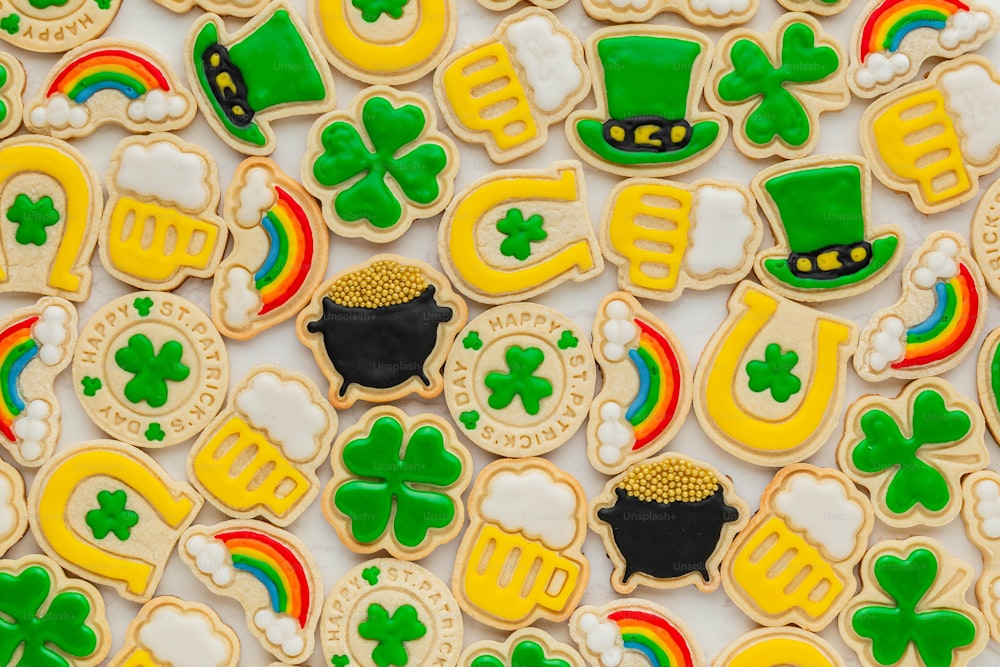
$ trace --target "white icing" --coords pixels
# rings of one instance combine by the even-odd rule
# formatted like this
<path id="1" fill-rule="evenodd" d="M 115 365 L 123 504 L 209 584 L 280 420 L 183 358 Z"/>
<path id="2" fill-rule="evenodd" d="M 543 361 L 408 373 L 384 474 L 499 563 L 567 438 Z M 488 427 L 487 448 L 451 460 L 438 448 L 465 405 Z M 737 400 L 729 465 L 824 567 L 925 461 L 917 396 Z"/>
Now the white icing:
<path id="1" fill-rule="evenodd" d="M 45 308 L 32 328 L 32 336 L 39 345 L 38 358 L 43 364 L 51 366 L 60 363 L 70 351 L 62 346 L 72 334 L 70 327 L 70 314 L 63 306 L 51 305 Z"/>
<path id="2" fill-rule="evenodd" d="M 206 182 L 209 172 L 209 166 L 203 156 L 196 152 L 186 152 L 167 140 L 162 140 L 149 145 L 131 144 L 122 152 L 121 160 L 114 178 L 119 189 L 142 197 L 153 198 L 165 205 L 174 205 L 191 212 L 199 212 L 209 206 L 211 196 Z"/>
<path id="3" fill-rule="evenodd" d="M 244 228 L 252 228 L 260 223 L 264 213 L 269 210 L 276 200 L 276 194 L 271 185 L 271 177 L 268 169 L 257 166 L 247 171 L 244 183 L 238 194 L 238 205 L 235 216 L 237 224 Z"/>
<path id="4" fill-rule="evenodd" d="M 976 498 L 975 507 L 975 512 L 980 518 L 980 530 L 985 537 L 992 539 L 1000 539 L 1000 487 L 994 479 L 982 479 L 975 484 L 974 493 Z"/>
<path id="5" fill-rule="evenodd" d="M 267 639 L 272 645 L 280 647 L 281 651 L 287 656 L 293 658 L 301 654 L 305 648 L 305 641 L 300 635 L 300 629 L 297 621 L 289 616 L 282 614 L 276 614 L 268 609 L 261 609 L 256 612 L 253 619 L 255 624 L 265 635 Z"/>
<path id="6" fill-rule="evenodd" d="M 634 428 L 625 418 L 626 409 L 619 403 L 612 401 L 608 401 L 601 406 L 599 413 L 600 421 L 596 433 L 598 444 L 597 456 L 605 465 L 615 465 L 623 459 L 627 449 L 631 447 L 635 442 Z"/>
<path id="7" fill-rule="evenodd" d="M 70 127 L 79 129 L 89 122 L 89 110 L 72 102 L 65 96 L 61 94 L 56 94 L 31 110 L 30 117 L 32 124 L 39 127 L 50 127 L 56 129 L 64 129 Z"/>
<path id="8" fill-rule="evenodd" d="M 126 110 L 128 117 L 133 121 L 139 123 L 148 121 L 156 123 L 169 119 L 175 119 L 183 117 L 188 109 L 188 103 L 186 99 L 179 95 L 159 89 L 153 89 L 143 97 L 130 102 Z"/>
<path id="9" fill-rule="evenodd" d="M 747 200 L 739 189 L 704 186 L 697 189 L 692 210 L 693 225 L 690 233 L 689 244 L 684 260 L 688 273 L 695 277 L 706 277 L 719 271 L 732 271 L 738 269 L 745 261 L 746 245 L 754 232 L 754 223 L 746 213 Z"/>
<path id="10" fill-rule="evenodd" d="M 704 13 L 707 11 L 716 16 L 722 17 L 732 14 L 742 14 L 748 11 L 750 7 L 750 0 L 690 0 L 690 4 L 693 10 L 699 13 Z"/>
<path id="11" fill-rule="evenodd" d="M 512 56 L 523 69 L 535 103 L 543 112 L 554 112 L 575 92 L 580 88 L 583 78 L 582 72 L 574 61 L 574 47 L 566 36 L 558 32 L 549 20 L 537 15 L 512 24 L 506 31 L 506 38 L 513 49 Z"/>
<path id="12" fill-rule="evenodd" d="M 894 316 L 887 316 L 881 322 L 878 329 L 872 338 L 869 365 L 876 371 L 881 371 L 891 364 L 903 358 L 905 354 L 905 327 L 902 321 Z"/>
<path id="13" fill-rule="evenodd" d="M 240 266 L 234 266 L 226 270 L 222 276 L 223 285 L 222 294 L 222 319 L 229 328 L 239 331 L 248 328 L 254 320 L 262 305 L 262 300 L 256 287 L 253 275 L 247 270 Z"/>
<path id="14" fill-rule="evenodd" d="M 0 475 L 0 538 L 6 538 L 10 536 L 18 522 L 18 515 L 15 501 L 13 485 L 5 475 Z"/>
<path id="15" fill-rule="evenodd" d="M 962 147 L 963 158 L 975 164 L 984 164 L 990 162 L 1000 147 L 1000 124 L 996 121 L 1000 112 L 1000 84 L 994 81 L 987 70 L 978 64 L 972 63 L 946 73 L 939 80 L 946 97 L 946 105 L 961 130 L 963 142 Z"/>
<path id="16" fill-rule="evenodd" d="M 979 35 L 989 30 L 992 22 L 989 14 L 981 11 L 960 11 L 948 18 L 944 29 L 939 32 L 938 39 L 942 47 L 950 50 L 975 41 Z"/>
<path id="17" fill-rule="evenodd" d="M 294 461 L 306 461 L 314 458 L 323 445 L 323 439 L 328 427 L 328 420 L 323 408 L 314 401 L 307 386 L 297 379 L 285 381 L 270 371 L 263 371 L 254 375 L 248 386 L 237 394 L 234 402 L 236 410 L 255 428 L 267 435 L 269 441 L 280 448 L 288 458 Z"/>
<path id="18" fill-rule="evenodd" d="M 229 662 L 229 647 L 223 637 L 214 630 L 212 618 L 199 609 L 184 610 L 174 607 L 159 607 L 138 630 L 138 643 L 146 649 L 159 665 L 166 667 L 222 667 Z"/>
<path id="19" fill-rule="evenodd" d="M 956 259 L 959 252 L 958 244 L 952 238 L 944 237 L 936 242 L 932 248 L 927 250 L 921 255 L 917 269 L 913 272 L 913 282 L 918 288 L 926 290 L 933 289 L 938 281 L 951 279 L 960 273 Z"/>
<path id="20" fill-rule="evenodd" d="M 601 331 L 605 341 L 602 348 L 602 352 L 609 361 L 616 362 L 625 359 L 629 349 L 634 346 L 633 342 L 638 335 L 639 329 L 634 321 L 632 312 L 628 305 L 623 301 L 617 299 L 608 303 L 605 309 L 606 319 L 602 326 Z"/>
<path id="21" fill-rule="evenodd" d="M 905 76 L 911 65 L 909 56 L 901 52 L 894 53 L 890 55 L 880 52 L 870 53 L 855 73 L 855 81 L 861 90 L 871 90 L 880 85 L 888 84 L 897 78 Z"/>
<path id="22" fill-rule="evenodd" d="M 610 0 L 610 6 L 619 9 L 630 9 L 638 11 L 642 11 L 648 8 L 651 4 L 651 0 Z"/>
<path id="23" fill-rule="evenodd" d="M 618 625 L 613 622 L 599 619 L 594 613 L 585 613 L 580 617 L 578 625 L 584 634 L 584 643 L 588 651 L 599 657 L 602 667 L 616 667 L 622 662 L 624 655 L 624 646 Z"/>
<path id="24" fill-rule="evenodd" d="M 802 534 L 809 541 L 820 546 L 834 561 L 842 561 L 850 556 L 857 545 L 858 532 L 863 524 L 865 516 L 864 509 L 860 504 L 849 497 L 841 484 L 831 479 L 818 479 L 807 473 L 796 473 L 787 478 L 785 485 L 775 496 L 773 503 L 774 511 L 784 519 L 791 529 Z"/>
<path id="25" fill-rule="evenodd" d="M 233 580 L 236 571 L 232 568 L 232 562 L 230 552 L 224 543 L 215 539 L 196 534 L 191 536 L 185 543 L 185 549 L 195 560 L 195 565 L 199 572 L 210 577 L 216 585 L 223 587 L 228 586 Z"/>
<path id="26" fill-rule="evenodd" d="M 551 549 L 558 550 L 568 546 L 572 541 L 577 531 L 576 513 L 577 503 L 574 491 L 568 484 L 552 479 L 541 469 L 530 469 L 523 471 L 504 471 L 497 474 L 491 479 L 486 497 L 481 506 L 482 515 L 485 520 L 495 522 L 508 533 L 522 532 L 527 538 L 540 540 Z"/>
<path id="27" fill-rule="evenodd" d="M 49 420 L 51 409 L 48 403 L 39 399 L 29 401 L 23 412 L 13 421 L 13 430 L 19 441 L 19 447 L 22 457 L 28 461 L 36 461 L 42 454 L 43 450 L 42 443 L 49 434 Z"/>

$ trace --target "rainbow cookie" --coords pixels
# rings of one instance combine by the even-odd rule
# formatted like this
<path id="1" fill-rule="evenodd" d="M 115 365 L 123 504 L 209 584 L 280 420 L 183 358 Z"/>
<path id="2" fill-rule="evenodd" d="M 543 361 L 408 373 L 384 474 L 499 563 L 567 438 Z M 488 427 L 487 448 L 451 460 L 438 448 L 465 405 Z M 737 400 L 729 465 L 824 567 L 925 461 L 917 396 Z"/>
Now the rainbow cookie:
<path id="1" fill-rule="evenodd" d="M 433 414 L 408 415 L 393 406 L 380 406 L 367 411 L 357 423 L 337 436 L 331 461 L 333 476 L 323 493 L 322 508 L 327 521 L 333 526 L 344 545 L 356 553 L 369 554 L 384 549 L 393 557 L 404 560 L 419 560 L 456 537 L 464 525 L 465 511 L 461 496 L 472 479 L 473 462 L 468 450 L 460 443 L 448 421 Z"/>
<path id="2" fill-rule="evenodd" d="M 988 334 L 982 345 L 977 363 L 976 372 L 979 403 L 985 418 L 986 424 L 995 439 L 1000 438 L 1000 327 Z"/>
<path id="3" fill-rule="evenodd" d="M 1000 560 L 998 548 L 1000 541 L 1000 474 L 992 470 L 981 470 L 968 475 L 962 482 L 963 501 L 962 514 L 966 534 L 982 555 L 983 565 L 976 587 L 976 597 L 989 626 L 991 636 L 995 639 L 1000 638 Z"/>
<path id="4" fill-rule="evenodd" d="M 692 388 L 692 372 L 682 345 L 671 330 L 658 318 L 642 307 L 635 298 L 624 292 L 614 292 L 605 297 L 598 306 L 593 327 L 594 354 L 603 374 L 602 389 L 591 405 L 587 431 L 588 445 L 587 454 L 591 465 L 604 474 L 617 474 L 632 464 L 654 455 L 670 442 L 682 426 L 690 409 Z"/>
<path id="5" fill-rule="evenodd" d="M 277 164 L 268 158 L 252 157 L 241 162 L 225 195 L 224 217 L 234 241 L 234 250 L 221 262 L 212 285 L 212 319 L 223 335 L 240 340 L 252 338 L 260 332 L 288 319 L 304 307 L 322 280 L 327 265 L 329 238 L 321 211 L 312 197 L 293 179 L 280 170 Z"/>
<path id="6" fill-rule="evenodd" d="M 760 509 L 736 538 L 723 563 L 723 586 L 730 598 L 755 622 L 772 627 L 793 624 L 818 633 L 834 620 L 856 591 L 854 570 L 867 548 L 874 521 L 872 506 L 867 497 L 858 491 L 849 477 L 836 469 L 820 468 L 807 464 L 794 464 L 779 471 L 762 493 Z"/>
<path id="7" fill-rule="evenodd" d="M 160 55 L 142 43 L 116 39 L 101 39 L 87 42 L 64 55 L 50 71 L 36 96 L 26 107 L 25 126 L 32 132 L 65 139 L 88 136 L 105 124 L 116 124 L 133 134 L 184 129 L 193 121 L 197 109 L 194 97 Z M 170 172 L 168 167 L 159 174 L 161 178 Z"/>
<path id="8" fill-rule="evenodd" d="M 463 619 L 458 604 L 443 582 L 430 572 L 418 565 L 389 558 L 379 558 L 362 562 L 349 570 L 333 587 L 324 605 L 320 627 L 321 645 L 326 665 L 355 665 L 359 667 L 386 667 L 402 665 L 409 667 L 454 667 L 462 650 L 463 634 Z"/>
<path id="9" fill-rule="evenodd" d="M 873 502 L 875 514 L 883 523 L 896 528 L 945 525 L 956 517 L 962 505 L 961 480 L 964 475 L 985 467 L 990 459 L 984 440 L 985 427 L 982 413 L 975 404 L 961 396 L 952 385 L 939 378 L 921 378 L 907 385 L 897 398 L 889 399 L 873 394 L 862 396 L 849 407 L 845 419 L 845 434 L 836 448 L 839 467 L 856 483 L 868 489 Z"/>
<path id="10" fill-rule="evenodd" d="M 972 253 L 984 277 L 986 285 L 995 295 L 1000 296 L 1000 182 L 994 182 L 981 197 L 972 218 L 969 237 Z"/>
<path id="11" fill-rule="evenodd" d="M 818 635 L 790 626 L 776 628 L 762 628 L 750 631 L 732 642 L 713 661 L 714 667 L 782 667 L 789 665 L 796 667 L 847 667 L 835 648 Z"/>
<path id="12" fill-rule="evenodd" d="M 183 667 L 188 664 L 202 667 L 238 667 L 240 656 L 240 642 L 234 631 L 222 621 L 213 609 L 198 602 L 191 602 L 170 596 L 161 596 L 151 600 L 144 605 L 129 625 L 124 646 L 109 660 L 108 667 Z"/>
<path id="13" fill-rule="evenodd" d="M 583 655 L 593 667 L 618 667 L 630 665 L 640 667 L 705 667 L 706 661 L 699 646 L 694 642 L 691 631 L 668 610 L 652 602 L 639 599 L 620 599 L 601 607 L 589 606 L 580 607 L 569 621 L 569 632 Z"/>
<path id="14" fill-rule="evenodd" d="M 102 0 L 98 3 L 91 0 L 65 0 L 57 4 L 45 1 L 27 2 L 10 2 L 0 6 L 0 39 L 15 47 L 38 53 L 61 53 L 97 38 L 104 33 L 117 14 L 122 4 L 122 0 Z"/>
<path id="15" fill-rule="evenodd" d="M 28 500 L 31 531 L 42 550 L 67 569 L 91 581 L 113 587 L 124 599 L 144 603 L 154 595 L 167 562 L 181 533 L 191 524 L 205 500 L 187 483 L 173 480 L 157 462 L 134 447 L 110 440 L 92 440 L 58 452 L 39 469 L 31 488 Z"/>
<path id="16" fill-rule="evenodd" d="M 539 629 L 530 627 L 519 630 L 507 637 L 503 643 L 485 640 L 478 641 L 466 647 L 458 661 L 458 667 L 521 667 L 527 665 L 535 665 L 539 667 L 586 667 L 581 655 L 571 647 L 556 640 L 547 633 Z"/>
<path id="17" fill-rule="evenodd" d="M 918 247 L 903 270 L 902 295 L 895 304 L 876 312 L 862 331 L 853 361 L 855 369 L 862 379 L 874 382 L 889 378 L 912 379 L 945 372 L 955 367 L 970 353 L 983 327 L 987 308 L 987 293 L 982 275 L 969 254 L 965 240 L 953 231 L 940 231 L 930 234 L 922 245 Z"/>
<path id="18" fill-rule="evenodd" d="M 31 306 L 15 310 L 0 320 L 0 442 L 21 466 L 38 467 L 54 451 L 61 429 L 61 407 L 54 390 L 55 377 L 69 365 L 77 337 L 77 312 L 70 302 L 54 297 L 44 297 Z"/>
<path id="19" fill-rule="evenodd" d="M 463 294 L 481 303 L 498 304 L 522 301 L 546 292 L 567 281 L 580 282 L 596 277 L 603 271 L 604 263 L 600 247 L 589 220 L 582 165 L 575 161 L 556 162 L 545 170 L 498 170 L 476 181 L 457 194 L 445 212 L 438 230 L 438 256 L 447 274 Z"/>
<path id="20" fill-rule="evenodd" d="M 338 424 L 337 415 L 313 381 L 302 375 L 273 366 L 256 366 L 233 388 L 228 405 L 201 434 L 189 453 L 187 461 L 188 478 L 212 505 L 228 516 L 243 519 L 262 517 L 279 526 L 287 526 L 297 519 L 318 494 L 320 483 L 315 470 L 328 455 Z"/>
<path id="21" fill-rule="evenodd" d="M 12 55 L 0 52 L 0 139 L 5 138 L 18 130 L 21 126 L 23 111 L 22 97 L 26 84 L 26 78 L 23 65 Z"/>
<path id="22" fill-rule="evenodd" d="M 854 25 L 851 40 L 851 57 L 847 79 L 853 94 L 863 98 L 873 98 L 895 89 L 917 76 L 921 63 L 930 58 L 950 59 L 976 50 L 1000 29 L 1000 14 L 992 3 L 979 0 L 870 0 L 861 12 Z"/>
<path id="23" fill-rule="evenodd" d="M 23 479 L 17 469 L 0 460 L 0 557 L 22 537 L 28 528 L 28 511 L 25 499 L 25 488 Z"/>
<path id="24" fill-rule="evenodd" d="M 194 575 L 213 593 L 235 599 L 243 607 L 249 629 L 267 651 L 278 659 L 298 663 L 308 658 L 313 652 L 316 626 L 319 621 L 323 592 L 318 567 L 307 549 L 294 535 L 261 521 L 233 520 L 208 526 L 198 525 L 191 527 L 181 538 L 177 553 Z"/>

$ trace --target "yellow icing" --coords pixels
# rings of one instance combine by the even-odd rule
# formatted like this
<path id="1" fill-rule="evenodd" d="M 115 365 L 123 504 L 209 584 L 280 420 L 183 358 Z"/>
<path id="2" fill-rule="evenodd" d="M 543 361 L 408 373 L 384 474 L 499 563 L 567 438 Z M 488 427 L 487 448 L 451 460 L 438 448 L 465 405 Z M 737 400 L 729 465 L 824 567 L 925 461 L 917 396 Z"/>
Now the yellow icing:
<path id="1" fill-rule="evenodd" d="M 756 642 L 731 657 L 724 667 L 836 667 L 834 663 L 824 650 L 802 638 L 772 637 Z"/>

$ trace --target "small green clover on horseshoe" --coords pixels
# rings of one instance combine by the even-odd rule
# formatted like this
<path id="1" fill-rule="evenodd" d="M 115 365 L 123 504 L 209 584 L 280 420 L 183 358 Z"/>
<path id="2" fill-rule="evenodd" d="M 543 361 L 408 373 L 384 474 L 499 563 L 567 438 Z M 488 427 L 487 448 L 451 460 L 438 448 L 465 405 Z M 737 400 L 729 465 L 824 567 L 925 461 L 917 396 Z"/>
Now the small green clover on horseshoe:
<path id="1" fill-rule="evenodd" d="M 793 371 L 798 362 L 798 355 L 792 351 L 783 353 L 779 344 L 771 343 L 765 349 L 765 360 L 751 360 L 746 367 L 746 371 L 749 377 L 748 385 L 751 390 L 758 393 L 770 390 L 771 398 L 780 403 L 784 403 L 801 389 L 801 381 L 794 375 Z"/>
<path id="2" fill-rule="evenodd" d="M 496 229 L 507 237 L 500 244 L 500 254 L 522 261 L 527 260 L 532 253 L 531 244 L 547 239 L 548 233 L 542 229 L 544 222 L 542 215 L 535 214 L 525 219 L 522 210 L 515 208 L 508 210 L 506 216 L 497 223 Z"/>
<path id="3" fill-rule="evenodd" d="M 104 539 L 109 533 L 114 535 L 121 541 L 127 541 L 131 535 L 131 530 L 139 521 L 139 515 L 134 511 L 126 509 L 127 493 L 123 489 L 112 492 L 104 490 L 97 493 L 98 508 L 86 512 L 85 520 L 92 532 L 95 539 Z"/>

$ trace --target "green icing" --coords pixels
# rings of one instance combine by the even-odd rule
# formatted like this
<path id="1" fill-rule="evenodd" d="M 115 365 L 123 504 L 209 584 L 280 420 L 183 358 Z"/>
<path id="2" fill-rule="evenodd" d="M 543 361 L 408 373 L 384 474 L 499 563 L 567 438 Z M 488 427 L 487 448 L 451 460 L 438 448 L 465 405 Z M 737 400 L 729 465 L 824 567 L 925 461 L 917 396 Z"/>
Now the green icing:
<path id="1" fill-rule="evenodd" d="M 67 0 L 29 0 L 29 4 L 36 9 L 45 9 L 51 7 L 60 7 L 66 4 Z"/>
<path id="2" fill-rule="evenodd" d="M 347 655 L 337 654 L 339 655 L 333 655 L 330 662 L 333 667 L 347 667 L 351 661 Z"/>
<path id="3" fill-rule="evenodd" d="M 43 196 L 33 202 L 27 194 L 19 193 L 6 213 L 7 219 L 17 225 L 17 230 L 15 234 L 15 241 L 22 245 L 32 245 L 41 246 L 45 244 L 47 240 L 46 228 L 58 223 L 61 216 L 54 206 L 51 197 Z"/>
<path id="4" fill-rule="evenodd" d="M 808 84 L 821 81 L 834 74 L 840 66 L 839 56 L 834 49 L 826 46 L 816 46 L 814 30 L 806 23 L 790 23 L 781 35 L 780 65 L 774 66 L 759 44 L 749 39 L 739 39 L 731 47 L 730 54 L 733 70 L 718 82 L 718 95 L 724 102 L 739 103 L 755 97 L 760 97 L 759 103 L 746 117 L 744 131 L 748 139 L 755 144 L 766 145 L 777 136 L 787 144 L 794 147 L 802 146 L 808 141 L 813 131 L 809 117 L 803 105 L 790 90 L 795 84 Z"/>
<path id="5" fill-rule="evenodd" d="M 939 567 L 937 556 L 929 549 L 919 548 L 912 551 L 905 560 L 891 555 L 884 555 L 875 560 L 873 571 L 879 586 L 896 602 L 895 606 L 872 605 L 859 608 L 850 619 L 855 633 L 872 641 L 872 655 L 880 665 L 890 666 L 901 662 L 911 642 L 925 667 L 948 667 L 953 664 L 953 650 L 969 645 L 976 639 L 976 628 L 974 622 L 962 613 L 949 609 L 934 609 L 917 612 L 917 606 L 936 581 Z"/>
<path id="6" fill-rule="evenodd" d="M 780 403 L 786 403 L 791 396 L 799 392 L 801 388 L 801 382 L 798 377 L 794 375 L 793 371 L 798 362 L 798 356 L 794 351 L 782 352 L 780 345 L 771 342 L 765 349 L 765 360 L 751 360 L 746 367 L 746 371 L 749 378 L 748 385 L 751 390 L 758 393 L 766 391 L 770 391 L 771 398 Z"/>
<path id="7" fill-rule="evenodd" d="M 403 604 L 390 616 L 387 610 L 380 604 L 369 604 L 367 612 L 367 619 L 358 625 L 358 634 L 363 638 L 378 642 L 371 655 L 374 663 L 379 667 L 405 667 L 409 661 L 409 655 L 405 646 L 406 642 L 413 641 L 421 638 L 428 632 L 425 624 L 420 621 L 417 610 L 411 604 Z"/>
<path id="8" fill-rule="evenodd" d="M 3 30 L 11 35 L 16 35 L 19 31 L 20 15 L 12 13 L 0 20 L 0 30 Z"/>
<path id="9" fill-rule="evenodd" d="M 362 570 L 362 577 L 369 585 L 373 586 L 377 585 L 381 572 L 380 568 L 376 566 L 371 566 Z"/>
<path id="10" fill-rule="evenodd" d="M 536 214 L 532 215 L 525 219 L 522 211 L 517 208 L 511 208 L 507 213 L 505 217 L 497 222 L 496 229 L 507 237 L 500 243 L 500 251 L 502 255 L 524 261 L 528 259 L 532 252 L 530 243 L 542 241 L 548 237 L 547 232 L 542 229 L 544 222 L 543 216 Z"/>
<path id="11" fill-rule="evenodd" d="M 865 437 L 850 451 L 854 467 L 864 472 L 877 474 L 894 467 L 895 471 L 886 490 L 885 505 L 894 514 L 903 514 L 918 504 L 933 512 L 939 511 L 946 507 L 951 497 L 947 481 L 938 469 L 923 461 L 917 454 L 922 447 L 951 444 L 961 440 L 971 431 L 971 417 L 962 410 L 948 410 L 942 394 L 928 388 L 917 395 L 912 406 L 912 436 L 908 438 L 902 435 L 899 425 L 891 414 L 877 408 L 866 411 L 861 417 L 860 425 Z"/>
<path id="12" fill-rule="evenodd" d="M 402 18 L 404 8 L 408 5 L 409 0 L 352 0 L 352 5 L 362 13 L 362 18 L 365 22 L 372 23 L 376 22 L 384 14 L 395 20 Z"/>
<path id="13" fill-rule="evenodd" d="M 151 422 L 144 433 L 145 438 L 150 442 L 161 441 L 165 438 L 165 433 L 159 423 L 155 422 Z"/>
<path id="14" fill-rule="evenodd" d="M 8 76 L 8 71 L 0 62 L 0 91 L 7 85 L 9 74 Z M 4 100 L 0 97 L 0 123 L 3 123 L 6 119 L 9 113 L 8 107 Z"/>
<path id="15" fill-rule="evenodd" d="M 438 428 L 428 425 L 421 426 L 410 435 L 403 455 L 404 428 L 395 417 L 383 416 L 375 421 L 366 437 L 350 441 L 342 451 L 343 464 L 349 472 L 361 479 L 347 481 L 336 489 L 334 503 L 338 510 L 350 518 L 352 535 L 359 543 L 372 543 L 387 531 L 391 517 L 393 534 L 397 542 L 405 547 L 416 547 L 423 543 L 431 529 L 447 527 L 456 518 L 453 498 L 427 487 L 448 487 L 461 477 L 463 470 L 462 460 L 444 448 L 444 434 Z"/>
<path id="16" fill-rule="evenodd" d="M 104 539 L 109 533 L 114 535 L 121 541 L 127 541 L 131 535 L 131 529 L 139 522 L 139 517 L 136 512 L 126 509 L 127 495 L 123 489 L 112 492 L 106 490 L 98 492 L 97 497 L 98 508 L 88 511 L 85 516 L 85 520 L 95 539 Z"/>
<path id="17" fill-rule="evenodd" d="M 168 381 L 182 382 L 190 375 L 190 368 L 182 363 L 183 347 L 180 342 L 171 340 L 164 343 L 159 353 L 155 353 L 153 344 L 145 334 L 134 334 L 129 339 L 127 345 L 116 352 L 115 361 L 122 370 L 133 374 L 133 378 L 127 382 L 124 389 L 125 397 L 134 404 L 145 400 L 150 407 L 156 408 L 164 406 L 168 399 Z"/>
<path id="18" fill-rule="evenodd" d="M 472 410 L 463 412 L 459 415 L 459 419 L 463 425 L 468 430 L 474 430 L 476 427 L 480 418 L 479 412 L 475 410 Z"/>
<path id="19" fill-rule="evenodd" d="M 407 201 L 420 205 L 429 205 L 441 195 L 437 176 L 447 167 L 448 155 L 444 147 L 436 142 L 419 140 L 428 128 L 427 116 L 419 106 L 409 104 L 396 108 L 387 98 L 375 96 L 365 103 L 361 115 L 361 122 L 373 150 L 369 150 L 356 127 L 344 121 L 333 122 L 321 131 L 321 141 L 324 151 L 312 165 L 313 174 L 320 185 L 334 187 L 363 174 L 362 178 L 336 195 L 334 205 L 338 216 L 349 223 L 365 219 L 376 228 L 390 228 L 403 219 L 403 204 L 386 182 L 388 176 L 395 181 Z"/>
<path id="20" fill-rule="evenodd" d="M 462 339 L 462 344 L 465 349 L 478 350 L 483 347 L 483 342 L 477 331 L 471 331 Z"/>
<path id="21" fill-rule="evenodd" d="M 573 667 L 570 663 L 564 660 L 556 658 L 547 658 L 543 647 L 535 641 L 525 639 L 517 643 L 511 653 L 509 664 L 505 663 L 499 658 L 491 654 L 482 654 L 475 657 L 470 663 L 470 667 Z M 667 667 L 672 664 L 671 660 L 667 655 L 666 660 L 658 663 Z"/>
<path id="22" fill-rule="evenodd" d="M 153 300 L 149 297 L 137 297 L 133 302 L 133 306 L 140 317 L 146 317 L 149 315 L 154 304 Z"/>
<path id="23" fill-rule="evenodd" d="M 491 408 L 499 410 L 508 407 L 515 397 L 519 397 L 526 412 L 531 415 L 538 414 L 540 407 L 540 401 L 553 394 L 553 387 L 550 380 L 533 375 L 544 361 L 544 354 L 541 349 L 534 347 L 524 348 L 520 346 L 509 346 L 505 353 L 505 360 L 508 367 L 508 373 L 493 371 L 485 376 L 484 383 L 491 392 L 488 403 Z"/>
<path id="24" fill-rule="evenodd" d="M 568 330 L 564 330 L 557 342 L 557 347 L 562 350 L 573 349 L 577 347 L 579 343 L 579 339 Z"/>
<path id="25" fill-rule="evenodd" d="M 82 392 L 86 397 L 93 397 L 102 388 L 103 384 L 100 378 L 86 376 L 81 379 Z"/>
<path id="26" fill-rule="evenodd" d="M 992 395 L 991 407 L 996 410 L 1000 411 L 1000 345 L 996 345 L 989 369 L 990 375 L 990 384 Z"/>

